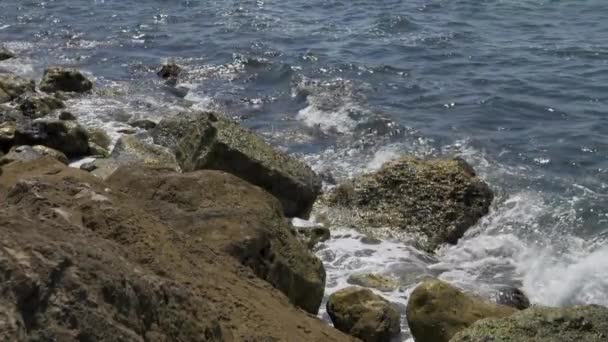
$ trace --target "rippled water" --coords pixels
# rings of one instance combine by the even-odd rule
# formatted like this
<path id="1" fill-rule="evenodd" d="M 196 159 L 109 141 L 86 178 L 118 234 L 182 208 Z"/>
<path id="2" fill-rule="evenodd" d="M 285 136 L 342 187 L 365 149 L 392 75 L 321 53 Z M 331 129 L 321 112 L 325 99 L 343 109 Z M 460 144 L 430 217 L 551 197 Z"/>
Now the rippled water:
<path id="1" fill-rule="evenodd" d="M 0 41 L 17 52 L 20 58 L 0 63 L 0 67 L 39 79 L 45 65 L 59 64 L 79 67 L 97 78 L 95 95 L 70 102 L 71 108 L 87 126 L 103 126 L 115 135 L 131 117 L 161 118 L 185 107 L 214 108 L 226 111 L 279 146 L 302 157 L 318 170 L 330 170 L 339 179 L 379 167 L 381 163 L 402 153 L 422 155 L 459 154 L 472 163 L 498 194 L 491 212 L 458 245 L 443 247 L 436 256 L 426 256 L 397 242 L 384 241 L 382 246 L 363 246 L 348 227 L 336 228 L 333 239 L 317 251 L 329 270 L 328 293 L 345 285 L 345 278 L 353 272 L 372 271 L 399 277 L 404 288 L 386 295 L 396 302 L 406 304 L 408 291 L 425 275 L 439 276 L 480 294 L 489 294 L 497 285 L 521 285 L 535 303 L 550 305 L 596 303 L 608 305 L 608 43 L 608 7 L 604 0 L 559 1 L 535 0 L 289 1 L 50 0 L 46 1 L 4 0 L 0 2 Z M 160 63 L 171 58 L 185 67 L 185 76 L 176 87 L 166 86 L 153 73 Z"/>

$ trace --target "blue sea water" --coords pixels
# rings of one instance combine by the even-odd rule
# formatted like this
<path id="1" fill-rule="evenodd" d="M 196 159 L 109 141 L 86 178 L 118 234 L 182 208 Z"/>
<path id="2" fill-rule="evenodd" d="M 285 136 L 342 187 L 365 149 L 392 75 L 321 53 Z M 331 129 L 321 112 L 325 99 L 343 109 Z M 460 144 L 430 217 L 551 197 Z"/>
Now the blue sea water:
<path id="1" fill-rule="evenodd" d="M 339 180 L 376 168 L 384 161 L 406 152 L 421 156 L 460 155 L 472 163 L 497 194 L 492 210 L 458 245 L 443 247 L 436 256 L 425 256 L 392 240 L 364 255 L 358 252 L 375 248 L 359 244 L 348 227 L 336 227 L 337 236 L 317 251 L 328 269 L 328 293 L 345 285 L 348 274 L 370 270 L 402 279 L 404 288 L 384 295 L 403 305 L 418 276 L 434 275 L 485 295 L 502 284 L 522 286 L 535 304 L 554 305 L 593 303 L 608 305 L 608 71 L 608 4 L 603 0 L 558 1 L 554 0 L 354 0 L 350 1 L 310 0 L 204 1 L 180 0 L 0 0 L 0 42 L 17 52 L 18 58 L 0 63 L 0 67 L 38 79 L 47 65 L 75 66 L 95 77 L 97 88 L 92 96 L 70 101 L 70 108 L 86 125 L 104 127 L 116 138 L 132 117 L 159 119 L 187 107 L 222 109 L 275 144 L 304 159 L 319 171 L 330 171 Z M 155 74 L 159 64 L 172 59 L 186 69 L 177 87 L 167 86 Z"/>

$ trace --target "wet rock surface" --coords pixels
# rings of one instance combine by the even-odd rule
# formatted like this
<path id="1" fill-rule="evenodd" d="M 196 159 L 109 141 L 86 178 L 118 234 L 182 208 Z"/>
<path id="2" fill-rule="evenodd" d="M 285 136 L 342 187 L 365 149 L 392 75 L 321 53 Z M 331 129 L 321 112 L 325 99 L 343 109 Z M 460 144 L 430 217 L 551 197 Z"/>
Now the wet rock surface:
<path id="1" fill-rule="evenodd" d="M 563 308 L 533 307 L 516 313 L 508 317 L 497 319 L 486 319 L 478 321 L 470 327 L 456 334 L 450 341 L 455 342 L 483 342 L 487 341 L 500 342 L 514 341 L 539 342 L 574 341 L 597 342 L 608 340 L 608 308 L 596 305 Z"/>
<path id="2" fill-rule="evenodd" d="M 358 287 L 348 287 L 332 294 L 329 298 L 327 305 L 327 311 L 337 329 L 356 337 L 366 342 L 388 342 L 400 333 L 400 315 L 390 302 L 375 294 L 371 290 Z"/>
<path id="3" fill-rule="evenodd" d="M 309 277 L 306 271 L 289 273 L 290 269 L 318 265 L 289 232 L 277 201 L 262 190 L 228 174 L 215 171 L 199 171 L 187 175 L 147 169 L 119 171 L 106 183 L 82 171 L 68 167 L 45 156 L 29 162 L 16 161 L 2 167 L 0 180 L 0 339 L 10 341 L 42 340 L 79 341 L 350 341 L 348 337 L 293 306 L 298 293 L 311 295 L 302 288 L 290 294 L 290 290 Z M 302 253 L 293 258 L 308 256 L 310 261 L 301 266 L 291 265 L 282 253 L 299 249 Z"/>
<path id="4" fill-rule="evenodd" d="M 4 46 L 0 45 L 0 61 L 2 61 L 15 57 L 15 54 Z"/>
<path id="5" fill-rule="evenodd" d="M 338 186 L 326 197 L 325 202 L 331 206 L 348 210 L 348 214 L 334 215 L 337 224 L 367 229 L 372 234 L 379 232 L 415 239 L 417 246 L 432 253 L 442 243 L 455 244 L 468 228 L 475 224 L 482 216 L 486 214 L 493 199 L 493 194 L 487 184 L 475 176 L 473 169 L 461 159 L 447 159 L 423 160 L 412 157 L 403 157 L 397 160 L 384 164 L 377 172 L 366 174 Z"/>
<path id="6" fill-rule="evenodd" d="M 81 72 L 75 69 L 57 67 L 53 67 L 45 70 L 42 80 L 39 86 L 40 90 L 51 93 L 60 91 L 65 92 L 72 92 L 83 93 L 91 90 L 94 84 Z"/>
<path id="7" fill-rule="evenodd" d="M 400 286 L 396 280 L 389 277 L 377 274 L 369 273 L 364 273 L 362 274 L 354 274 L 350 276 L 347 280 L 348 284 L 356 285 L 364 287 L 378 289 L 376 290 L 387 292 L 392 291 L 398 288 Z"/>
<path id="8" fill-rule="evenodd" d="M 287 217 L 308 217 L 313 204 L 321 189 L 321 181 L 309 166 L 286 154 L 272 147 L 255 134 L 217 113 L 209 112 L 196 112 L 194 113 L 181 113 L 173 118 L 163 119 L 152 133 L 155 143 L 169 148 L 175 153 L 182 170 L 187 171 L 202 169 L 212 169 L 226 171 L 261 187 L 272 194 L 280 200 Z"/>
<path id="9" fill-rule="evenodd" d="M 0 72 L 0 103 L 5 103 L 10 101 L 28 92 L 35 92 L 35 84 L 33 80 L 29 80 L 18 76 L 11 73 L 6 73 Z"/>
<path id="10" fill-rule="evenodd" d="M 477 321 L 486 318 L 497 318 L 510 316 L 518 310 L 511 307 L 500 305 L 466 294 L 457 288 L 440 280 L 432 279 L 424 282 L 414 289 L 409 298 L 407 309 L 407 319 L 410 330 L 416 342 L 448 342 L 457 333 L 467 328 Z"/>

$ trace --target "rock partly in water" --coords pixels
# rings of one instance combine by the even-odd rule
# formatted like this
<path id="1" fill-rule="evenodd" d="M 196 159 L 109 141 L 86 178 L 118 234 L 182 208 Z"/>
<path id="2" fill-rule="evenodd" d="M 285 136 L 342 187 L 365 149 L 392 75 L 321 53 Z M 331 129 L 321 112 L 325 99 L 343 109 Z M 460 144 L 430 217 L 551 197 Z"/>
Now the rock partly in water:
<path id="1" fill-rule="evenodd" d="M 484 319 L 477 322 L 468 328 L 458 333 L 452 338 L 450 342 L 517 342 L 521 341 L 530 342 L 568 342 L 572 341 L 599 342 L 608 341 L 608 308 L 596 305 L 561 308 L 533 307 L 516 313 L 506 318 L 494 319 Z"/>
<path id="2" fill-rule="evenodd" d="M 0 46 L 0 61 L 2 61 L 15 57 L 14 53 L 3 46 Z"/>
<path id="3" fill-rule="evenodd" d="M 372 292 L 371 290 L 358 287 L 348 287 L 332 294 L 327 303 L 327 311 L 335 327 L 339 330 L 356 337 L 365 342 L 387 342 L 400 333 L 400 315 L 390 302 Z"/>
<path id="4" fill-rule="evenodd" d="M 373 288 L 385 292 L 390 292 L 396 290 L 399 286 L 397 281 L 389 277 L 377 274 L 371 273 L 364 273 L 360 274 L 351 274 L 347 280 L 348 284 L 361 286 L 369 288 Z"/>
<path id="5" fill-rule="evenodd" d="M 94 143 L 99 146 L 105 149 L 108 149 L 111 144 L 112 140 L 108 134 L 103 129 L 99 128 L 92 128 L 88 130 L 89 141 Z"/>
<path id="6" fill-rule="evenodd" d="M 180 195 L 183 189 L 171 190 L 176 183 L 162 178 L 170 186 L 151 188 L 143 192 L 145 198 L 126 185 L 117 188 L 77 169 L 71 168 L 49 158 L 41 158 L 31 162 L 15 162 L 3 167 L 0 181 L 0 340 L 10 341 L 346 341 L 350 338 L 291 305 L 285 296 L 224 250 L 221 236 L 229 241 L 233 238 L 247 240 L 238 231 L 248 232 L 253 227 L 265 232 L 266 224 L 253 220 L 256 215 L 272 215 L 285 222 L 276 208 L 269 214 L 266 206 L 277 206 L 276 201 L 259 189 L 236 178 L 217 172 L 207 171 L 192 175 L 188 186 L 202 182 L 206 185 Z M 275 249 L 292 247 L 280 246 L 281 240 L 274 237 L 274 231 L 268 229 L 267 234 Z M 232 189 L 228 194 L 218 191 L 227 187 Z M 180 213 L 179 208 L 186 216 L 166 216 Z M 187 214 L 194 207 L 193 215 Z"/>
<path id="7" fill-rule="evenodd" d="M 140 128 L 146 130 L 150 130 L 155 128 L 157 124 L 153 121 L 148 119 L 140 119 L 129 122 L 129 125 L 136 128 Z"/>
<path id="8" fill-rule="evenodd" d="M 221 170 L 231 173 L 265 189 L 280 200 L 287 217 L 308 217 L 313 204 L 321 189 L 321 181 L 311 168 L 294 158 L 272 147 L 252 132 L 219 114 L 210 112 L 199 112 L 195 113 L 182 113 L 172 118 L 163 119 L 153 131 L 154 143 L 170 148 L 176 155 L 179 163 L 184 171 L 207 169 Z"/>
<path id="9" fill-rule="evenodd" d="M 66 111 L 62 111 L 59 115 L 58 118 L 61 120 L 70 121 L 77 120 L 76 116 L 70 112 Z"/>
<path id="10" fill-rule="evenodd" d="M 142 204 L 148 211 L 153 212 L 165 223 L 197 239 L 213 245 L 232 256 L 242 264 L 252 269 L 256 275 L 267 281 L 287 296 L 292 303 L 311 313 L 316 314 L 323 298 L 325 279 L 325 273 L 322 263 L 303 246 L 292 233 L 289 225 L 284 218 L 278 201 L 263 190 L 227 173 L 209 170 L 181 174 L 155 169 L 132 167 L 123 167 L 116 171 L 108 180 L 114 187 L 141 200 Z"/>
<path id="11" fill-rule="evenodd" d="M 493 199 L 493 194 L 487 184 L 475 176 L 473 169 L 461 159 L 449 159 L 423 160 L 411 157 L 405 157 L 385 164 L 376 172 L 361 176 L 348 183 L 339 186 L 327 196 L 326 202 L 331 206 L 351 210 L 351 214 L 335 215 L 337 220 L 342 220 L 341 224 L 360 227 L 372 234 L 376 231 L 386 230 L 397 237 L 415 238 L 419 247 L 427 251 L 433 251 L 443 243 L 455 244 L 468 228 L 475 224 L 482 216 L 486 214 Z"/>
<path id="12" fill-rule="evenodd" d="M 11 73 L 0 73 L 0 103 L 3 103 L 11 101 L 28 92 L 35 92 L 35 84 L 33 80 L 25 79 Z"/>
<path id="13" fill-rule="evenodd" d="M 470 326 L 478 320 L 486 318 L 497 318 L 510 316 L 518 310 L 513 308 L 496 304 L 467 294 L 445 282 L 435 279 L 422 282 L 410 295 L 407 308 L 407 319 L 410 330 L 416 342 L 448 342 L 458 332 Z"/>
<path id="14" fill-rule="evenodd" d="M 93 86 L 92 82 L 78 70 L 69 68 L 53 67 L 45 70 L 42 81 L 39 86 L 40 90 L 51 93 L 59 91 L 83 93 L 91 90 Z"/>
<path id="15" fill-rule="evenodd" d="M 499 289 L 495 295 L 495 299 L 496 303 L 516 308 L 517 309 L 522 310 L 530 307 L 530 302 L 528 298 L 523 291 L 515 287 L 505 287 Z"/>
<path id="16" fill-rule="evenodd" d="M 171 62 L 170 63 L 164 64 L 161 68 L 157 73 L 158 76 L 164 79 L 177 78 L 183 69 L 176 64 L 177 63 Z"/>
<path id="17" fill-rule="evenodd" d="M 43 145 L 60 151 L 68 157 L 77 157 L 87 155 L 89 151 L 87 131 L 74 121 L 64 121 L 56 119 L 40 119 L 35 121 L 25 127 L 18 127 L 14 136 L 14 145 Z"/>
<path id="18" fill-rule="evenodd" d="M 315 226 L 313 227 L 297 227 L 296 230 L 299 238 L 308 248 L 312 250 L 318 244 L 326 241 L 330 239 L 331 235 L 330 231 L 328 228 L 321 226 Z"/>
<path id="19" fill-rule="evenodd" d="M 17 99 L 18 107 L 25 116 L 32 118 L 39 118 L 44 116 L 50 113 L 55 110 L 65 108 L 65 105 L 63 101 L 53 96 L 49 96 L 34 94 L 30 94 L 24 96 Z"/>
<path id="20" fill-rule="evenodd" d="M 110 156 L 110 152 L 106 149 L 93 142 L 89 141 L 89 155 L 95 157 L 97 157 L 106 158 Z"/>

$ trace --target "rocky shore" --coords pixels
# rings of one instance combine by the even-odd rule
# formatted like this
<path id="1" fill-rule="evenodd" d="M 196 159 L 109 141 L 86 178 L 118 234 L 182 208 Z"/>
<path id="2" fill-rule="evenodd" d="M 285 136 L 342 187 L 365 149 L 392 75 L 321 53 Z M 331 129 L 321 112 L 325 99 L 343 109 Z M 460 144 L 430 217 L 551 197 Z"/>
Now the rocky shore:
<path id="1" fill-rule="evenodd" d="M 13 341 L 355 341 L 392 341 L 401 334 L 401 309 L 378 294 L 399 287 L 392 279 L 372 274 L 353 274 L 348 283 L 358 285 L 325 295 L 326 275 L 322 262 L 310 251 L 315 244 L 330 238 L 332 225 L 355 227 L 368 233 L 370 241 L 387 236 L 410 243 L 431 254 L 442 244 L 456 244 L 463 234 L 491 209 L 493 191 L 463 159 L 451 157 L 427 160 L 404 156 L 378 169 L 323 191 L 321 178 L 303 162 L 275 148 L 222 113 L 195 111 L 177 112 L 157 122 L 145 121 L 131 123 L 147 132 L 145 139 L 131 134 L 123 135 L 110 150 L 110 139 L 100 131 L 86 129 L 66 108 L 65 99 L 89 94 L 95 86 L 80 70 L 52 67 L 46 70 L 38 83 L 0 70 L 0 340 Z M 608 337 L 608 309 L 597 306 L 554 308 L 532 306 L 519 288 L 506 289 L 494 302 L 474 296 L 437 279 L 426 279 L 410 294 L 406 320 L 416 342 L 471 341 L 605 341 Z M 307 219 L 313 210 L 324 218 L 325 227 L 295 228 L 291 218 Z M 173 82 L 182 71 L 176 64 L 161 67 L 159 76 Z M 327 310 L 334 328 L 316 317 L 324 296 L 329 295 Z M 75 168 L 67 165 L 84 157 L 96 158 Z M 15 58 L 11 52 L 0 48 L 0 61 Z"/>

